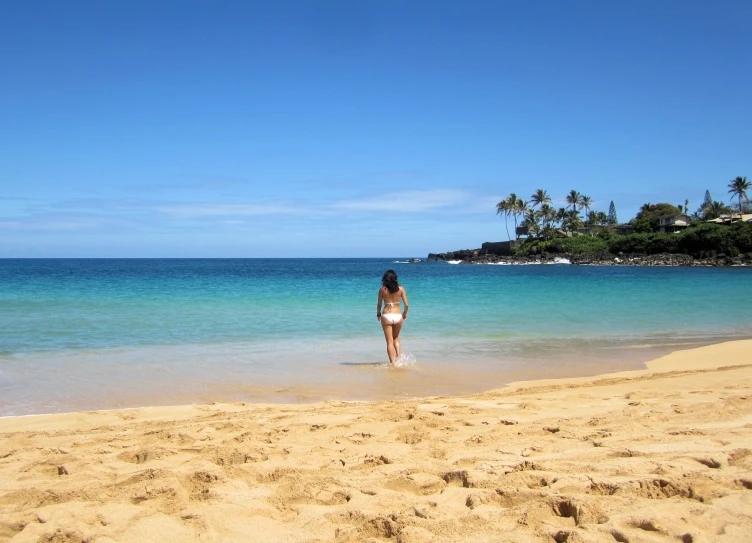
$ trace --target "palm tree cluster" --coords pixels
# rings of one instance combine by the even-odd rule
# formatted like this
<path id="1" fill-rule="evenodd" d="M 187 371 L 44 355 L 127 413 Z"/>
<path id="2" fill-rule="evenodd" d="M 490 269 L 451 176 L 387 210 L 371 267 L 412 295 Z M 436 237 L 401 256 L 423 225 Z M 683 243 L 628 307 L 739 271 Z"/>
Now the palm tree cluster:
<path id="1" fill-rule="evenodd" d="M 747 178 L 738 176 L 728 184 L 729 189 L 728 193 L 732 195 L 731 198 L 737 197 L 740 216 L 743 212 L 743 206 L 742 201 L 749 202 L 747 191 L 751 189 L 751 185 Z"/>
<path id="2" fill-rule="evenodd" d="M 496 207 L 497 214 L 502 215 L 506 218 L 513 217 L 516 236 L 518 231 L 518 221 L 529 235 L 546 239 L 552 239 L 556 230 L 560 229 L 567 232 L 574 232 L 585 226 L 604 226 L 610 222 L 607 213 L 591 210 L 594 201 L 588 196 L 572 189 L 566 196 L 567 206 L 556 209 L 551 205 L 552 199 L 545 189 L 537 189 L 528 200 L 519 199 L 515 193 L 510 194 L 507 198 L 499 202 Z M 507 234 L 510 240 L 509 232 L 507 224 Z M 580 214 L 584 208 L 584 217 Z"/>
<path id="3" fill-rule="evenodd" d="M 733 209 L 723 202 L 710 200 L 711 201 L 704 202 L 695 215 L 697 219 L 701 218 L 704 220 L 709 220 L 718 218 L 724 215 L 728 215 L 732 213 Z"/>
<path id="4" fill-rule="evenodd" d="M 705 220 L 715 219 L 724 216 L 728 217 L 733 216 L 734 212 L 733 207 L 722 202 L 713 200 L 708 189 L 706 192 L 703 203 L 694 215 L 697 219 L 701 218 Z M 729 182 L 728 185 L 731 203 L 736 197 L 739 216 L 746 211 L 749 212 L 749 198 L 747 192 L 752 189 L 752 184 L 748 181 L 746 177 L 739 176 Z"/>
<path id="5" fill-rule="evenodd" d="M 594 202 L 590 197 L 572 189 L 565 197 L 566 206 L 558 208 L 552 207 L 552 199 L 546 190 L 537 188 L 528 201 L 520 198 L 514 193 L 496 204 L 496 213 L 504 216 L 505 220 L 511 216 L 514 221 L 516 238 L 521 233 L 540 238 L 549 239 L 553 238 L 557 230 L 568 232 L 574 232 L 583 227 L 600 227 L 616 224 L 616 212 L 613 200 L 610 205 L 608 214 L 591 210 Z M 752 191 L 752 184 L 744 177 L 739 176 L 729 182 L 728 187 L 731 201 L 737 200 L 738 213 L 750 212 L 750 202 L 747 191 Z M 706 190 L 704 202 L 693 216 L 697 219 L 709 220 L 723 216 L 733 216 L 734 209 L 722 202 L 712 200 L 710 192 Z M 675 213 L 676 208 L 680 212 L 688 213 L 689 200 L 684 200 L 684 206 L 673 206 L 669 204 L 643 205 L 633 222 L 648 214 L 666 214 Z M 504 223 L 510 240 L 508 223 Z"/>

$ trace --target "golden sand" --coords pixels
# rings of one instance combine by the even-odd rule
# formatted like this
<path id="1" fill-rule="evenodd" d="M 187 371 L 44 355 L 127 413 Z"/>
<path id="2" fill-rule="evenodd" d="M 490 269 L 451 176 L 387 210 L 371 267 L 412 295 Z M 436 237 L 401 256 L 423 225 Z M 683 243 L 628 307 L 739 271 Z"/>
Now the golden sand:
<path id="1" fill-rule="evenodd" d="M 752 539 L 752 341 L 746 340 L 676 352 L 648 364 L 648 369 L 595 377 L 518 383 L 503 389 L 465 397 L 441 397 L 389 402 L 328 402 L 310 405 L 224 404 L 103 411 L 0 419 L 0 540 L 18 542 L 250 542 L 453 542 L 735 542 Z"/>

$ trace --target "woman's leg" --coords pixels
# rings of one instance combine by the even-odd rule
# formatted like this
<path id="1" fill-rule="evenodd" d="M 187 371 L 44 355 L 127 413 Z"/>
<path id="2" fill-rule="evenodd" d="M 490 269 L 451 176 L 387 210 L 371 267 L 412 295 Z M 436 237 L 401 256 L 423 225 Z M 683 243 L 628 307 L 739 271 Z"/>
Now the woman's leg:
<path id="1" fill-rule="evenodd" d="M 396 323 L 393 327 L 393 341 L 396 357 L 399 360 L 401 356 L 401 347 L 399 338 L 399 334 L 401 330 L 404 320 L 400 320 L 400 322 Z"/>
<path id="2" fill-rule="evenodd" d="M 382 319 L 382 326 L 384 333 L 387 345 L 387 352 L 389 359 L 390 363 L 393 365 L 395 361 L 394 356 L 393 325 L 386 322 L 386 319 Z"/>

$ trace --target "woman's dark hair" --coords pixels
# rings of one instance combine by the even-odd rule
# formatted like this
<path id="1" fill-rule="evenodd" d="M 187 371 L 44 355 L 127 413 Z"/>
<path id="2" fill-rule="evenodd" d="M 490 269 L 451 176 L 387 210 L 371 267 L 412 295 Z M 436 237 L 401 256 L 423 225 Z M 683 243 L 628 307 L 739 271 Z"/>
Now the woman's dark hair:
<path id="1" fill-rule="evenodd" d="M 399 288 L 398 278 L 396 273 L 392 269 L 388 269 L 384 274 L 382 278 L 382 285 L 387 288 L 390 293 L 394 293 L 398 292 Z"/>

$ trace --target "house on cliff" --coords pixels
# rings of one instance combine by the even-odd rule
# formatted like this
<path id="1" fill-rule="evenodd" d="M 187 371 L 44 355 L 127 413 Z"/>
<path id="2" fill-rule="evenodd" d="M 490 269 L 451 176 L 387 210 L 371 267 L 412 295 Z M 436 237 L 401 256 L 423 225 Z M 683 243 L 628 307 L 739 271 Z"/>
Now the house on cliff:
<path id="1" fill-rule="evenodd" d="M 678 232 L 690 226 L 691 221 L 691 217 L 685 214 L 679 214 L 675 215 L 660 216 L 658 223 L 658 231 L 662 233 L 673 233 Z"/>
<path id="2" fill-rule="evenodd" d="M 706 221 L 706 222 L 726 225 L 741 221 L 744 222 L 752 222 L 752 214 L 741 214 L 743 215 L 735 214 L 722 215 L 718 218 Z"/>
<path id="3" fill-rule="evenodd" d="M 624 235 L 628 235 L 634 233 L 634 226 L 629 223 L 625 223 L 621 224 L 614 225 L 614 230 L 616 234 Z"/>

